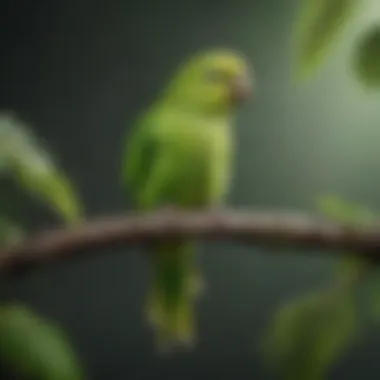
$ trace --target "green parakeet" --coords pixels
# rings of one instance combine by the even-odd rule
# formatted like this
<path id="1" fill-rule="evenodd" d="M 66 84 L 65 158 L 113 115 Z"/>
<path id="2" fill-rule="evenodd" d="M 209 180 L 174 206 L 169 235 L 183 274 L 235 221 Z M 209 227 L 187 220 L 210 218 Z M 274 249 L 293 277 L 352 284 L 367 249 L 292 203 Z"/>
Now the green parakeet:
<path id="1" fill-rule="evenodd" d="M 138 208 L 145 211 L 168 207 L 182 209 L 217 208 L 222 204 L 229 189 L 233 151 L 232 129 L 234 125 L 234 117 L 239 105 L 249 98 L 252 90 L 252 74 L 247 60 L 238 53 L 227 50 L 216 50 L 197 54 L 183 63 L 174 77 L 164 89 L 159 97 L 137 121 L 133 134 L 128 139 L 123 164 L 123 181 L 132 195 Z M 156 333 L 158 348 L 167 352 L 180 347 L 188 347 L 193 344 L 196 336 L 195 301 L 200 292 L 202 283 L 196 267 L 194 255 L 194 242 L 185 240 L 157 243 L 151 248 L 155 252 L 148 257 L 152 264 L 153 276 L 151 288 L 147 298 L 146 317 Z"/>

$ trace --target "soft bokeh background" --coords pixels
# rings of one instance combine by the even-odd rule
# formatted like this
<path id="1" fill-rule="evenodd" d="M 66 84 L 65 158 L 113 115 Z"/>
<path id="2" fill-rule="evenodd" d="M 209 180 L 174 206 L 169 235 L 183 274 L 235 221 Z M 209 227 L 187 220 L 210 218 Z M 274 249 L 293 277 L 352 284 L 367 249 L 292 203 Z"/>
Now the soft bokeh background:
<path id="1" fill-rule="evenodd" d="M 237 132 L 239 144 L 234 185 L 229 203 L 244 208 L 257 207 L 310 209 L 316 194 L 332 191 L 380 209 L 380 124 L 380 96 L 364 92 L 353 77 L 349 65 L 353 44 L 365 25 L 375 19 L 379 9 L 375 1 L 368 1 L 349 28 L 326 66 L 310 84 L 298 88 L 291 81 L 292 61 L 291 27 L 298 5 L 296 0 L 220 0 L 216 2 L 204 0 L 159 1 L 153 0 L 66 0 L 32 1 L 3 1 L 0 18 L 2 56 L 0 62 L 0 106 L 15 110 L 34 126 L 37 133 L 46 139 L 81 192 L 89 215 L 118 212 L 130 206 L 118 183 L 120 156 L 124 135 L 136 115 L 150 102 L 180 61 L 200 48 L 226 46 L 242 50 L 254 63 L 257 79 L 257 98 L 242 111 Z M 12 294 L 61 323 L 69 332 L 81 358 L 88 367 L 92 379 L 130 380 L 157 379 L 177 380 L 221 378 L 241 380 L 250 379 L 270 379 L 258 357 L 256 348 L 262 331 L 275 309 L 288 298 L 327 282 L 331 268 L 331 259 L 314 256 L 267 256 L 264 251 L 220 244 L 208 244 L 202 251 L 201 259 L 208 281 L 208 292 L 200 306 L 200 342 L 196 352 L 169 360 L 161 360 L 155 356 L 149 331 L 140 319 L 146 278 L 144 262 L 136 252 L 110 251 L 96 257 L 41 269 L 13 284 Z M 379 337 L 374 332 L 360 342 L 334 369 L 332 379 L 377 379 L 380 371 L 378 356 L 380 345 Z M 29 227 L 53 223 L 50 213 L 31 206 L 21 193 L 16 201 L 9 203 L 15 215 L 21 216 Z"/>

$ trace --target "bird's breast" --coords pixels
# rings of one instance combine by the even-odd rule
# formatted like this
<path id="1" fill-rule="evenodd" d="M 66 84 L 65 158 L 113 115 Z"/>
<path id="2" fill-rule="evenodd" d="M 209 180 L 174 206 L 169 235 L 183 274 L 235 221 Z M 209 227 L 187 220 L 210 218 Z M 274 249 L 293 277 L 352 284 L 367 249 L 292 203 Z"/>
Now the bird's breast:
<path id="1" fill-rule="evenodd" d="M 173 159 L 178 160 L 175 164 L 176 168 L 175 178 L 175 182 L 181 185 L 183 191 L 180 196 L 184 203 L 191 204 L 206 204 L 218 199 L 225 193 L 229 183 L 230 175 L 230 166 L 232 145 L 232 141 L 229 128 L 222 126 L 208 126 L 201 129 L 195 129 L 183 131 L 180 139 L 176 139 L 176 143 L 172 145 L 173 151 Z"/>

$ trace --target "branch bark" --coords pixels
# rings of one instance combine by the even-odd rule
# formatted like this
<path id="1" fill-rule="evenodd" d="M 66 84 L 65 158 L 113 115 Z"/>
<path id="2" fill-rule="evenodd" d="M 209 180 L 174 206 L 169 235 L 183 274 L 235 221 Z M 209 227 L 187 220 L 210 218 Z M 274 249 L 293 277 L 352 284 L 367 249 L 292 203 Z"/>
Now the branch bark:
<path id="1" fill-rule="evenodd" d="M 312 217 L 292 212 L 242 212 L 229 210 L 194 212 L 184 212 L 173 210 L 164 210 L 149 214 L 130 213 L 122 216 L 113 216 L 90 220 L 74 228 L 59 228 L 33 234 L 22 241 L 9 247 L 0 248 L 0 266 L 5 272 L 24 271 L 48 262 L 93 254 L 95 249 L 127 244 L 143 243 L 163 239 L 177 239 L 185 236 L 205 240 L 214 239 L 242 243 L 286 247 L 318 249 L 337 252 L 358 251 L 363 256 L 377 261 L 380 257 L 380 224 L 354 229 L 348 228 L 319 217 Z"/>

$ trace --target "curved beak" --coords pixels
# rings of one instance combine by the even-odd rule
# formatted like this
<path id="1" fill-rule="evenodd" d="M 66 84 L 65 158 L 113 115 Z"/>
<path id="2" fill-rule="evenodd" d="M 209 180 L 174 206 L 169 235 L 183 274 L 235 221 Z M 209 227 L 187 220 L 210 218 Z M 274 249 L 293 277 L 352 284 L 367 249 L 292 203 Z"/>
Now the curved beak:
<path id="1" fill-rule="evenodd" d="M 230 91 L 231 97 L 234 103 L 239 104 L 240 104 L 246 101 L 251 97 L 252 93 L 252 86 L 251 81 L 248 75 L 241 75 L 233 79 L 230 85 Z"/>

